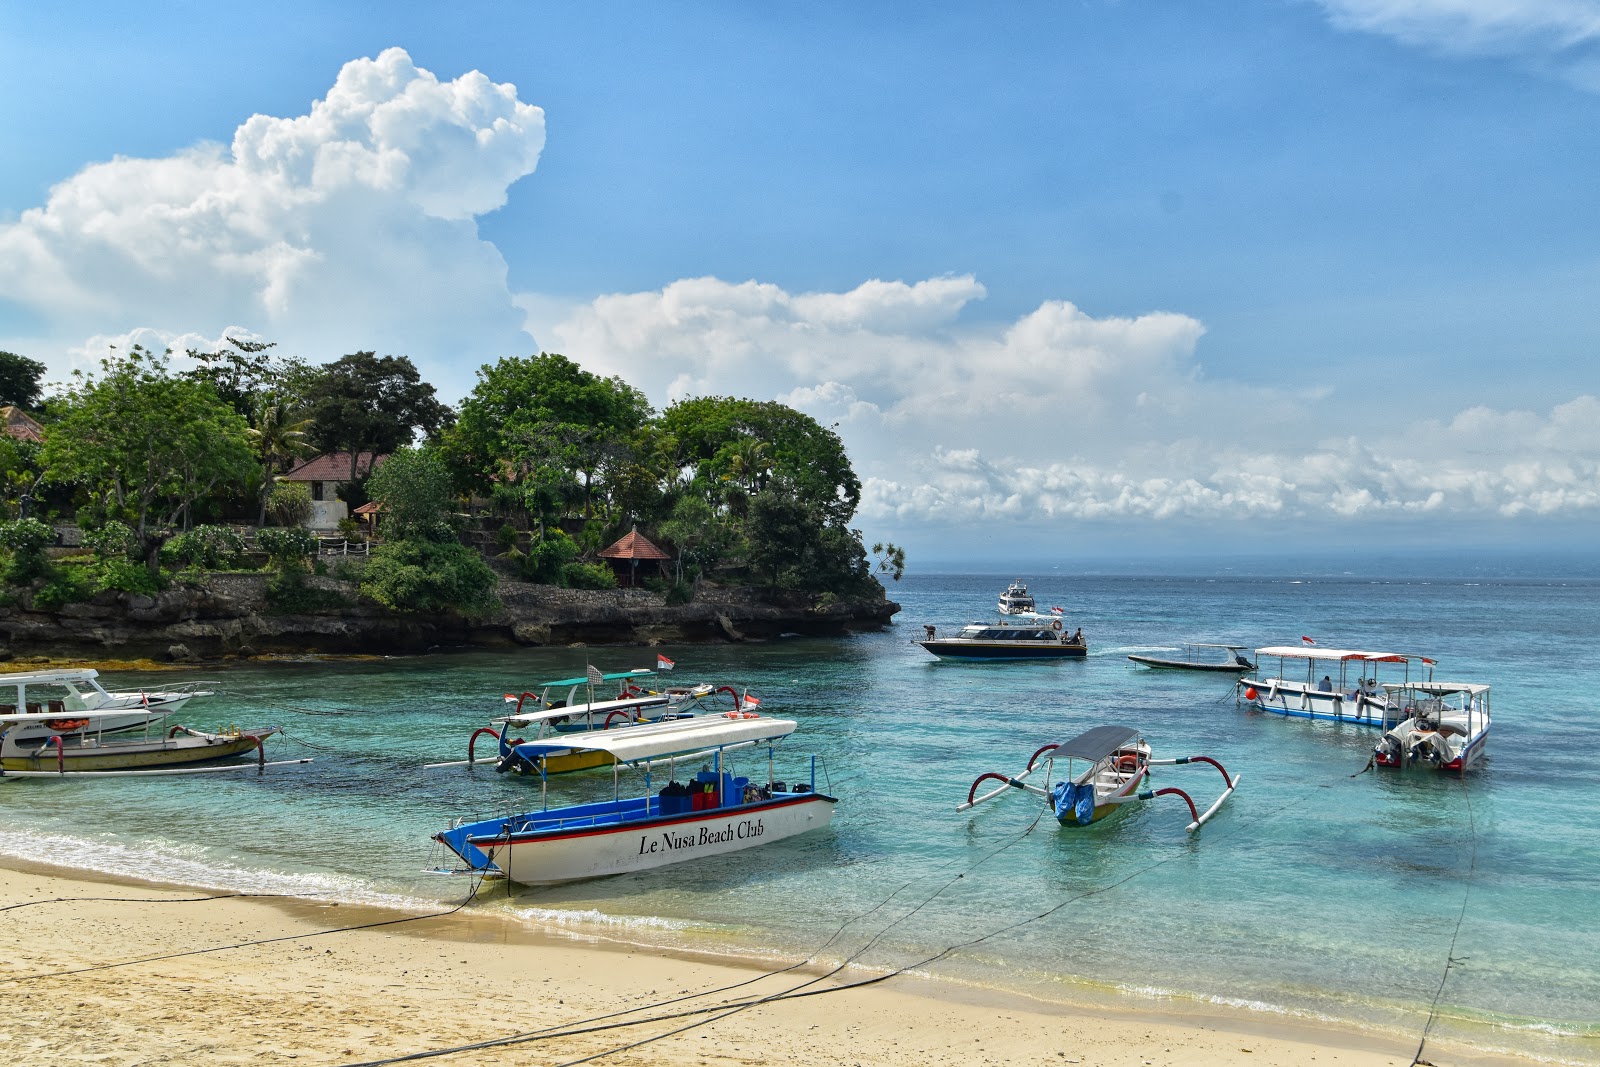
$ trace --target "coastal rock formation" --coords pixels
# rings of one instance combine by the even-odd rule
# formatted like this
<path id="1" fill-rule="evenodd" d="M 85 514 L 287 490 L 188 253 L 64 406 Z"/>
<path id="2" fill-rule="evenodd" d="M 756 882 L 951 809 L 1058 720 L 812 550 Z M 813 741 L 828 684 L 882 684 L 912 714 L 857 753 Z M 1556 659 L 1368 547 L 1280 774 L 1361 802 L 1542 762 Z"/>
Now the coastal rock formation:
<path id="1" fill-rule="evenodd" d="M 761 640 L 787 633 L 830 635 L 887 625 L 900 606 L 882 596 L 851 599 L 795 594 L 772 597 L 751 589 L 704 586 L 689 604 L 667 605 L 663 595 L 638 588 L 587 592 L 502 579 L 497 588 L 502 608 L 482 618 L 396 613 L 360 596 L 356 583 L 321 577 L 308 578 L 302 595 L 286 606 L 272 596 L 266 574 L 209 575 L 203 584 L 175 587 L 156 596 L 104 593 L 89 601 L 46 610 L 20 605 L 0 606 L 0 657 L 33 655 L 141 657 L 186 660 L 277 653 L 370 653 L 417 652 L 444 647 L 489 647 Z"/>

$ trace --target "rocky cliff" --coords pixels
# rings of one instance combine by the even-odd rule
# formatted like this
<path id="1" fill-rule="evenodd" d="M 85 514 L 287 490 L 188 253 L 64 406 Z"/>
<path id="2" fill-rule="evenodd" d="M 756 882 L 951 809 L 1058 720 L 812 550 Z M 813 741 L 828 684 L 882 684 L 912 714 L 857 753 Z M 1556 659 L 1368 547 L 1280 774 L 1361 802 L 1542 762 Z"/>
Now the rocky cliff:
<path id="1" fill-rule="evenodd" d="M 203 585 L 176 587 L 153 597 L 116 593 L 46 611 L 19 606 L 0 607 L 0 638 L 12 655 L 177 659 L 204 659 L 272 653 L 374 653 L 417 652 L 449 646 L 503 647 L 517 645 L 614 644 L 758 640 L 786 633 L 833 634 L 885 626 L 900 607 L 882 596 L 848 600 L 794 596 L 777 602 L 746 589 L 704 588 L 690 604 L 667 606 L 663 595 L 643 590 L 581 591 L 502 580 L 497 590 L 503 608 L 481 619 L 395 613 L 360 597 L 355 584 L 322 577 L 307 580 L 324 605 L 311 612 L 286 613 L 273 606 L 264 575 L 211 575 Z"/>

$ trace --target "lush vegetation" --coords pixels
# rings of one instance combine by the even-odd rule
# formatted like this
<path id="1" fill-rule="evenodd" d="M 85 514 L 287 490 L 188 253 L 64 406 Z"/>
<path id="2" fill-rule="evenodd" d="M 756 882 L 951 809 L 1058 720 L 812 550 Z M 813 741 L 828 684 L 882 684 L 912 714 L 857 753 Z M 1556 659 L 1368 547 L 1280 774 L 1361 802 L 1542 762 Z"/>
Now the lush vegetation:
<path id="1" fill-rule="evenodd" d="M 351 466 L 333 483 L 348 506 L 376 502 L 380 542 L 364 563 L 350 569 L 366 596 L 400 611 L 477 613 L 493 606 L 495 577 L 484 556 L 500 556 L 496 568 L 527 580 L 585 588 L 612 588 L 618 573 L 597 552 L 633 528 L 671 554 L 667 567 L 624 571 L 683 603 L 704 580 L 841 596 L 877 593 L 879 577 L 900 578 L 905 554 L 893 545 L 874 544 L 871 559 L 852 521 L 862 490 L 838 434 L 780 403 L 725 397 L 686 398 L 657 413 L 640 391 L 619 378 L 598 376 L 557 353 L 503 359 L 479 369 L 476 386 L 454 411 L 442 403 L 408 358 L 359 351 L 320 366 L 278 355 L 271 344 L 231 339 L 216 352 L 190 351 L 188 369 L 175 369 L 171 358 L 134 347 L 46 396 L 41 363 L 0 352 L 0 398 L 32 412 L 45 429 L 44 445 L 0 437 L 0 582 L 44 607 L 111 591 L 148 593 L 206 571 L 254 568 L 271 572 L 275 599 L 287 610 L 327 599 L 307 575 L 318 569 L 316 539 L 304 527 L 315 507 L 306 484 L 281 479 L 295 464 L 316 454 L 349 453 Z M 53 560 L 54 523 L 75 523 L 84 531 L 84 549 L 71 559 Z M 345 521 L 344 536 L 362 536 L 372 528 Z M 238 528 L 257 527 L 248 542 Z M 364 457 L 387 456 L 376 468 Z"/>

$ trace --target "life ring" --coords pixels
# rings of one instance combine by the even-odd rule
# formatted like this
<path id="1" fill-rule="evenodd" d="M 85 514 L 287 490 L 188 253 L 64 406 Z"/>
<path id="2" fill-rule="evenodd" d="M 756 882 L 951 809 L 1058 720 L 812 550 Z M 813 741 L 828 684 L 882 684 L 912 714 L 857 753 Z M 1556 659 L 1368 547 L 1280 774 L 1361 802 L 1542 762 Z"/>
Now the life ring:
<path id="1" fill-rule="evenodd" d="M 1115 769 L 1120 772 L 1130 773 L 1138 770 L 1139 763 L 1137 755 L 1127 754 L 1120 754 L 1115 759 Z"/>
<path id="2" fill-rule="evenodd" d="M 1058 631 L 1062 630 L 1062 624 L 1061 620 L 1057 619 L 1052 622 L 1052 629 Z"/>

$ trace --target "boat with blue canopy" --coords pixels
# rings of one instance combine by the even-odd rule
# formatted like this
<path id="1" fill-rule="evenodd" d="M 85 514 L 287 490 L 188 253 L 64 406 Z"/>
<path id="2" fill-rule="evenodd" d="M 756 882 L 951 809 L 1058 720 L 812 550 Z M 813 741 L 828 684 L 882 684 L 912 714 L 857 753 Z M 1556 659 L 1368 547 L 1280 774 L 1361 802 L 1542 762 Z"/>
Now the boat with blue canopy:
<path id="1" fill-rule="evenodd" d="M 1014 776 L 990 772 L 974 780 L 965 803 L 958 806 L 957 812 L 966 811 L 1015 789 L 1046 799 L 1059 823 L 1064 826 L 1086 826 L 1120 812 L 1126 804 L 1174 794 L 1186 802 L 1192 818 L 1186 829 L 1192 833 L 1209 821 L 1236 789 L 1241 776 L 1229 774 L 1219 761 L 1205 755 L 1153 760 L 1150 747 L 1138 730 L 1123 725 L 1096 726 L 1064 742 L 1044 745 L 1033 754 L 1023 772 Z M 1202 814 L 1188 792 L 1174 787 L 1144 789 L 1151 767 L 1174 767 L 1204 763 L 1215 767 L 1223 777 L 1225 790 Z M 979 797 L 978 788 L 990 779 L 1001 783 L 999 787 Z M 1026 780 L 1042 770 L 1044 785 L 1033 784 Z"/>
<path id="2" fill-rule="evenodd" d="M 828 826 L 837 799 L 816 789 L 817 760 L 811 757 L 809 781 L 790 784 L 775 778 L 774 756 L 780 742 L 798 727 L 793 720 L 768 718 L 752 712 L 733 712 L 558 739 L 525 750 L 537 765 L 570 749 L 602 753 L 614 763 L 611 799 L 549 808 L 547 775 L 542 771 L 541 810 L 458 822 L 433 838 L 467 865 L 462 872 L 501 877 L 526 885 L 551 884 L 636 871 L 738 851 Z M 735 753 L 765 750 L 767 768 L 764 785 L 735 773 Z M 623 770 L 638 772 L 644 781 L 641 795 L 624 796 L 621 780 Z M 702 764 L 685 784 L 676 780 L 680 767 Z M 668 781 L 655 788 L 662 771 Z"/>

